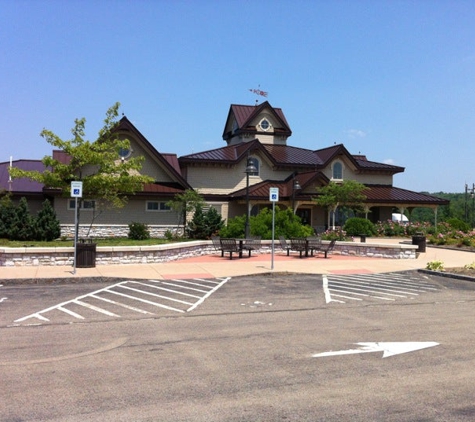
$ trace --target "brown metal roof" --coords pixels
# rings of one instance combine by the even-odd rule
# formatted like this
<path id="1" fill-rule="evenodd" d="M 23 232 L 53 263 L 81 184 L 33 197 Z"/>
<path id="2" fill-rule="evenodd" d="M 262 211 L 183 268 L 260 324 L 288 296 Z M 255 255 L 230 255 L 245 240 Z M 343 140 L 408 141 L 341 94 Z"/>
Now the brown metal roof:
<path id="1" fill-rule="evenodd" d="M 184 192 L 185 189 L 177 183 L 154 183 L 152 184 L 146 184 L 141 192 L 137 192 L 137 194 L 175 194 Z"/>
<path id="2" fill-rule="evenodd" d="M 9 182 L 10 178 L 9 172 L 10 162 L 0 163 L 0 190 L 10 191 L 10 187 L 13 193 L 41 193 L 43 190 L 43 184 L 24 178 L 11 179 L 11 183 Z M 44 172 L 45 168 L 41 160 L 26 160 L 22 159 L 12 161 L 12 166 L 23 170 Z"/>
<path id="3" fill-rule="evenodd" d="M 366 202 L 385 203 L 409 203 L 416 205 L 447 205 L 451 201 L 426 194 L 419 193 L 396 187 L 383 185 L 367 185 L 367 189 L 363 193 L 367 198 Z"/>

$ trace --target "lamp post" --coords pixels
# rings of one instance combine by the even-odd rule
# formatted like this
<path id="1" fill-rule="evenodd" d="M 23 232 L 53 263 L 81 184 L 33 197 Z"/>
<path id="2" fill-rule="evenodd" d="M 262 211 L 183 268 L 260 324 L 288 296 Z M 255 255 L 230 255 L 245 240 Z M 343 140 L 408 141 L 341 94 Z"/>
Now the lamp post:
<path id="1" fill-rule="evenodd" d="M 465 221 L 469 223 L 471 223 L 472 229 L 475 227 L 475 182 L 474 184 L 473 182 L 471 190 L 466 183 L 465 185 Z M 472 203 L 471 218 L 469 218 L 468 197 L 469 194 L 471 199 L 472 199 Z"/>
<path id="2" fill-rule="evenodd" d="M 245 238 L 249 238 L 250 233 L 249 232 L 250 211 L 249 196 L 249 175 L 257 172 L 257 168 L 255 167 L 252 159 L 248 156 L 247 161 L 246 170 L 245 168 L 246 178 L 246 210 L 245 233 Z"/>
<path id="3" fill-rule="evenodd" d="M 474 184 L 473 182 L 471 191 L 472 205 L 472 221 L 471 219 L 472 227 L 472 231 L 475 226 L 475 182 Z"/>
<path id="4" fill-rule="evenodd" d="M 295 204 L 295 199 L 296 191 L 297 191 L 301 190 L 301 187 L 298 181 L 298 180 L 295 179 L 295 174 L 294 176 L 292 192 L 292 210 L 294 214 L 296 213 Z"/>

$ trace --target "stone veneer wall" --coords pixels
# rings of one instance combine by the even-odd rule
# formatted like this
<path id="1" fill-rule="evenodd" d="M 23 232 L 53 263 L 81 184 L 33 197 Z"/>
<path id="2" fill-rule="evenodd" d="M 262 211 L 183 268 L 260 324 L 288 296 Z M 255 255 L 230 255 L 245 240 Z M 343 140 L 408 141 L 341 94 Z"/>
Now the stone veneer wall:
<path id="1" fill-rule="evenodd" d="M 95 224 L 90 227 L 89 225 L 80 225 L 79 230 L 78 237 L 83 238 L 87 237 L 92 238 L 128 237 L 129 228 L 128 225 L 105 225 Z M 165 233 L 168 231 L 179 236 L 183 235 L 183 228 L 178 228 L 175 226 L 168 226 L 148 225 L 151 238 L 165 238 Z M 61 224 L 61 238 L 67 238 L 74 239 L 75 231 L 75 226 L 70 224 Z"/>
<path id="2" fill-rule="evenodd" d="M 209 241 L 195 241 L 191 242 L 151 246 L 119 247 L 96 247 L 96 265 L 140 264 L 161 263 L 185 258 L 218 253 Z M 22 247 L 24 248 L 0 248 L 0 266 L 72 266 L 74 258 L 74 247 L 42 248 Z M 344 242 L 338 242 L 332 254 L 362 256 L 378 258 L 405 259 L 415 259 L 417 246 L 404 244 L 379 244 Z M 263 241 L 259 253 L 271 253 L 271 241 Z M 281 253 L 282 251 L 279 244 L 275 242 L 275 252 Z"/>

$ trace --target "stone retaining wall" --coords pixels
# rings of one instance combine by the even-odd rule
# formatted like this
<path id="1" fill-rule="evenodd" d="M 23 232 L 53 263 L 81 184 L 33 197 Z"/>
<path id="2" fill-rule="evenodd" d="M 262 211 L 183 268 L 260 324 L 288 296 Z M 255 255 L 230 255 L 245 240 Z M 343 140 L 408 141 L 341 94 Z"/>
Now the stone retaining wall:
<path id="1" fill-rule="evenodd" d="M 91 226 L 87 225 L 79 225 L 78 238 L 103 238 L 128 237 L 129 229 L 128 225 L 107 225 L 95 224 Z M 166 238 L 165 234 L 169 232 L 175 235 L 179 236 L 183 235 L 183 228 L 178 228 L 174 226 L 147 225 L 151 238 Z M 75 233 L 75 225 L 69 224 L 61 224 L 61 237 L 64 238 L 74 239 Z"/>
<path id="2" fill-rule="evenodd" d="M 210 241 L 194 241 L 172 244 L 149 246 L 117 247 L 97 247 L 95 265 L 141 264 L 160 263 L 186 258 L 217 253 Z M 23 247 L 21 248 L 0 248 L 0 266 L 50 266 L 73 265 L 74 257 L 74 247 L 41 248 Z M 404 244 L 380 244 L 345 242 L 337 242 L 333 254 L 360 256 L 379 258 L 404 259 L 415 259 L 417 246 Z M 263 241 L 259 253 L 271 253 L 271 241 Z M 275 242 L 275 253 L 281 253 L 282 251 L 278 242 Z"/>

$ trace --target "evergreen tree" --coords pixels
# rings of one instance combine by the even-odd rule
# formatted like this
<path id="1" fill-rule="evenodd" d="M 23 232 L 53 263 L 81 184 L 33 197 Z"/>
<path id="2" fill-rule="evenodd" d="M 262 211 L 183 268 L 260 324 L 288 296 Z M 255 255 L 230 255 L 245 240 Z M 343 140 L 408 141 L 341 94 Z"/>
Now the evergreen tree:
<path id="1" fill-rule="evenodd" d="M 46 241 L 50 241 L 56 239 L 60 236 L 61 232 L 60 223 L 56 216 L 55 212 L 49 200 L 44 200 L 42 208 L 39 212 L 37 217 L 35 221 L 35 236 L 36 240 Z"/>
<path id="2" fill-rule="evenodd" d="M 206 238 L 209 238 L 219 232 L 224 226 L 224 220 L 218 212 L 214 207 L 210 207 L 204 216 L 205 225 L 207 229 Z"/>
<path id="3" fill-rule="evenodd" d="M 15 212 L 15 208 L 10 196 L 8 194 L 3 196 L 0 200 L 0 238 L 10 239 L 10 231 L 11 223 L 13 220 Z"/>
<path id="4" fill-rule="evenodd" d="M 19 202 L 18 206 L 15 209 L 9 230 L 9 238 L 12 240 L 30 240 L 34 239 L 34 220 L 31 216 L 26 198 L 22 197 Z"/>

